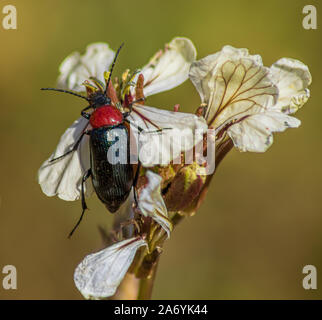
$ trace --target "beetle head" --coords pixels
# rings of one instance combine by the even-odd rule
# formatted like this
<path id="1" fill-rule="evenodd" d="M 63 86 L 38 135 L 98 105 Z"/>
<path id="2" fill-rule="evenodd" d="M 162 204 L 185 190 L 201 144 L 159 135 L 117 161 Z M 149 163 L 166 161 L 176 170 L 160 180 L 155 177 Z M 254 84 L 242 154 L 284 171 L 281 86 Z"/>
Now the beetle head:
<path id="1" fill-rule="evenodd" d="M 110 105 L 111 103 L 111 99 L 108 97 L 107 97 L 105 93 L 100 91 L 98 91 L 94 93 L 89 97 L 89 101 L 92 107 L 95 108 L 99 107 L 103 105 Z"/>

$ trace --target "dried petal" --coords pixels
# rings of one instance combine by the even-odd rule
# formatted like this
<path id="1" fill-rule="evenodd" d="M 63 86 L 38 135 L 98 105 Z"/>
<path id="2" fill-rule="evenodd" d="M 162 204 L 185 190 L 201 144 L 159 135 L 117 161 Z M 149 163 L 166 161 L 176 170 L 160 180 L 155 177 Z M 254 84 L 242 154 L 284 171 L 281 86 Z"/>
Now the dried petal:
<path id="1" fill-rule="evenodd" d="M 154 220 L 161 225 L 161 226 L 167 233 L 169 238 L 172 230 L 172 223 L 168 218 L 168 214 L 167 209 L 161 194 L 161 186 L 162 178 L 158 175 L 149 170 L 146 173 L 146 175 L 148 182 L 145 187 L 141 190 L 138 202 L 138 206 L 144 216 L 150 217 Z"/>
<path id="2" fill-rule="evenodd" d="M 146 246 L 147 244 L 145 240 L 140 237 L 137 237 L 121 241 L 98 252 L 86 256 L 82 262 L 77 267 L 74 274 L 74 279 L 76 286 L 78 289 L 86 299 L 96 299 L 105 298 L 114 295 L 118 287 L 130 266 L 138 249 L 142 246 Z"/>

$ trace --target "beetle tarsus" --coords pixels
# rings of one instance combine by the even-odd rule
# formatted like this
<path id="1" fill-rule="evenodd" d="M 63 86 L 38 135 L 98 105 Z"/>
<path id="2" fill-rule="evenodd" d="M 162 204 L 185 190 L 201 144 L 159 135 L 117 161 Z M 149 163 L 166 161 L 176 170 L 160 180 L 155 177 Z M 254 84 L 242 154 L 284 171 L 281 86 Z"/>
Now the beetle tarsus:
<path id="1" fill-rule="evenodd" d="M 81 189 L 81 197 L 82 209 L 82 213 L 78 221 L 70 233 L 68 237 L 69 239 L 73 234 L 74 232 L 77 228 L 81 222 L 83 218 L 85 212 L 88 208 L 86 203 L 84 191 L 84 185 L 86 181 L 91 175 L 91 169 L 88 169 L 83 176 L 82 180 Z"/>
<path id="2" fill-rule="evenodd" d="M 90 114 L 86 112 L 85 111 L 93 107 L 91 106 L 92 105 L 88 106 L 81 111 L 81 117 L 82 115 L 85 119 L 89 120 L 91 115 L 92 114 Z"/>
<path id="3" fill-rule="evenodd" d="M 91 114 L 88 113 L 84 111 L 82 111 L 81 114 L 81 116 L 88 120 L 90 119 Z"/>

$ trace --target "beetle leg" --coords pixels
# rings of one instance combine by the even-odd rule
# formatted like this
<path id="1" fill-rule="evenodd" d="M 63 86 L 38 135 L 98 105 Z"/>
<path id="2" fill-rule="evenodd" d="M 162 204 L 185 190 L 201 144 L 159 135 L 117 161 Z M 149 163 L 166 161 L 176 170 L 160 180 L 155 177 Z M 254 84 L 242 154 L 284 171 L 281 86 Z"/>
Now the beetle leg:
<path id="1" fill-rule="evenodd" d="M 85 111 L 93 107 L 91 106 L 89 106 L 85 108 L 81 111 L 81 117 L 82 115 L 85 119 L 89 120 L 91 115 L 92 114 L 90 114 L 86 112 Z"/>
<path id="2" fill-rule="evenodd" d="M 83 176 L 82 180 L 81 189 L 81 197 L 82 209 L 82 213 L 78 221 L 70 233 L 68 237 L 69 238 L 70 238 L 79 225 L 82 220 L 83 217 L 86 210 L 87 209 L 88 209 L 85 199 L 84 189 L 84 185 L 86 181 L 91 175 L 91 169 L 88 169 Z"/>
<path id="3" fill-rule="evenodd" d="M 138 222 L 133 218 L 134 219 L 127 220 L 121 223 L 120 226 L 119 230 L 115 233 L 120 234 L 123 230 L 123 228 L 130 225 L 134 225 L 136 229 L 137 233 L 140 233 L 141 228 L 140 227 Z"/>
<path id="4" fill-rule="evenodd" d="M 130 111 L 128 112 L 124 112 L 123 115 L 124 118 L 128 117 L 131 113 L 132 112 L 132 108 L 133 104 L 143 101 L 145 101 L 145 98 L 142 98 L 138 99 L 132 102 L 128 105 L 128 107 Z"/>
<path id="5" fill-rule="evenodd" d="M 138 207 L 137 194 L 137 192 L 135 188 L 137 184 L 138 180 L 141 167 L 141 163 L 142 162 L 138 161 L 137 172 L 136 170 L 135 176 L 133 182 L 133 187 L 134 199 L 136 206 L 137 207 Z"/>
<path id="6" fill-rule="evenodd" d="M 68 151 L 64 154 L 63 155 L 56 158 L 52 159 L 49 161 L 50 163 L 60 159 L 77 150 L 78 147 L 84 135 L 87 134 L 87 135 L 89 134 L 91 130 L 87 130 L 83 131 L 81 135 L 74 145 L 71 150 Z"/>
<path id="7" fill-rule="evenodd" d="M 144 131 L 144 129 L 131 122 L 127 119 L 124 119 L 124 121 L 128 123 L 132 126 L 133 126 L 137 129 L 138 129 L 139 132 L 142 133 L 140 132 Z M 163 129 L 158 129 L 161 130 Z"/>
<path id="8" fill-rule="evenodd" d="M 82 111 L 81 113 L 82 117 L 86 118 L 85 119 L 89 120 L 91 115 L 90 114 L 85 112 L 86 111 Z"/>
<path id="9" fill-rule="evenodd" d="M 132 105 L 139 102 L 145 102 L 146 99 L 143 97 L 144 98 L 140 98 L 131 102 L 129 105 L 130 113 L 132 110 Z"/>
<path id="10" fill-rule="evenodd" d="M 124 119 L 124 121 L 130 124 L 130 125 L 135 127 L 140 133 L 144 131 L 146 133 L 158 133 L 163 131 L 164 130 L 170 130 L 173 128 L 161 128 L 156 130 L 148 131 L 133 123 L 128 120 L 129 119 Z"/>

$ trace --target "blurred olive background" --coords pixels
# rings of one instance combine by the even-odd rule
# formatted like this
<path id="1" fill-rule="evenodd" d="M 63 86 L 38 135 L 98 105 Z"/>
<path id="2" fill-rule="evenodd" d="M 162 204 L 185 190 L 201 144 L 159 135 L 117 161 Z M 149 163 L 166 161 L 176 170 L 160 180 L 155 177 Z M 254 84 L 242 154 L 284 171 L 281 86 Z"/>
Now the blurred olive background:
<path id="1" fill-rule="evenodd" d="M 75 1 L 12 1 L 0 1 L 1 10 L 5 4 L 15 5 L 18 13 L 18 29 L 7 31 L 0 27 L 1 158 L 0 211 L 0 270 L 7 264 L 15 265 L 18 273 L 18 289 L 6 291 L 0 286 L 0 299 L 77 299 L 81 298 L 73 283 L 73 270 L 85 255 L 101 248 L 102 243 L 96 226 L 108 227 L 113 219 L 94 195 L 88 202 L 90 209 L 82 224 L 70 241 L 67 236 L 81 213 L 80 201 L 68 202 L 55 198 L 48 198 L 41 191 L 36 178 L 38 168 L 54 149 L 62 133 L 77 118 L 84 103 L 73 96 L 39 91 L 40 87 L 55 86 L 59 63 L 74 50 L 83 51 L 88 43 L 106 40 L 114 50 L 124 41 L 125 46 L 116 65 L 115 76 L 125 69 L 143 66 L 154 53 L 175 36 L 190 37 L 198 49 L 198 58 L 218 51 L 225 44 L 248 48 L 252 54 L 260 53 L 267 67 L 283 56 L 299 59 L 308 65 L 312 74 L 311 99 L 297 115 L 302 122 L 302 127 L 274 135 L 274 145 L 264 154 L 230 152 L 220 166 L 205 201 L 197 215 L 184 221 L 175 231 L 167 243 L 161 259 L 153 299 L 317 299 L 322 297 L 322 226 L 321 181 L 322 177 L 321 122 L 322 81 L 321 42 L 321 3 L 317 1 L 234 1 L 230 0 L 222 1 L 127 1 Z M 183 111 L 193 112 L 199 103 L 199 96 L 189 81 L 174 90 L 149 98 L 147 104 L 172 109 L 174 104 L 180 103 Z M 316 265 L 318 272 L 318 290 L 304 290 L 302 286 L 302 267 L 309 264 Z M 302 8 L 308 4 L 315 4 L 318 14 L 318 30 L 304 30 L 302 26 Z M 0 273 L 1 283 L 4 275 Z"/>

